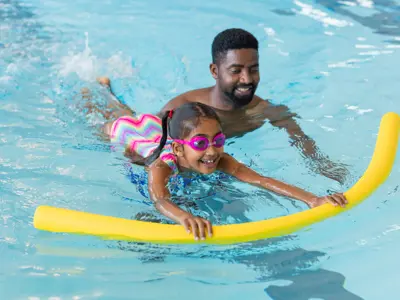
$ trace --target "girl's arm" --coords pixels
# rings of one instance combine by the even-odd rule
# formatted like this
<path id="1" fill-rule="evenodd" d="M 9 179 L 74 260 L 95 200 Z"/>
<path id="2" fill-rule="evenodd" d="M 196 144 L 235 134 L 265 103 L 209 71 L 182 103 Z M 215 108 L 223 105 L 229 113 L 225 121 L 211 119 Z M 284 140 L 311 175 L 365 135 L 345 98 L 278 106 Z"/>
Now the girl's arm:
<path id="1" fill-rule="evenodd" d="M 203 239 L 206 237 L 206 229 L 210 237 L 212 234 L 212 227 L 210 222 L 199 217 L 196 217 L 185 211 L 180 208 L 170 200 L 170 194 L 167 186 L 169 178 L 171 175 L 172 171 L 168 165 L 159 159 L 158 159 L 149 166 L 148 175 L 148 188 L 150 196 L 155 205 L 156 209 L 165 216 L 184 226 L 189 233 L 192 232 L 196 240 L 200 238 Z"/>
<path id="2" fill-rule="evenodd" d="M 327 202 L 330 202 L 336 206 L 339 205 L 343 207 L 348 203 L 343 194 L 336 194 L 323 197 L 319 197 L 309 192 L 303 190 L 299 188 L 271 178 L 262 176 L 253 170 L 242 164 L 228 154 L 224 153 L 219 162 L 218 169 L 225 173 L 229 174 L 244 182 L 263 188 L 267 189 L 278 194 L 299 200 L 304 202 L 311 207 L 315 207 Z"/>

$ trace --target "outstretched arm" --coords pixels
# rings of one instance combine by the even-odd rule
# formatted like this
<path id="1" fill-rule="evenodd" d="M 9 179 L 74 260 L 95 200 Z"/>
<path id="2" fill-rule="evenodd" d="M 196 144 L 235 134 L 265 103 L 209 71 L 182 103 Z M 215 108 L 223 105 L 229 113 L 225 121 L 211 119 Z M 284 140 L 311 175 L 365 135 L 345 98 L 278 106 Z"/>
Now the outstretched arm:
<path id="1" fill-rule="evenodd" d="M 172 172 L 169 166 L 158 158 L 155 162 L 150 165 L 148 172 L 149 177 L 148 180 L 148 187 L 150 196 L 155 205 L 156 209 L 165 216 L 184 226 L 188 233 L 192 232 L 196 240 L 200 238 L 203 239 L 206 237 L 206 230 L 211 237 L 212 233 L 212 226 L 210 222 L 199 217 L 196 217 L 185 211 L 180 208 L 170 200 L 170 194 L 167 185 Z"/>
<path id="2" fill-rule="evenodd" d="M 269 120 L 272 125 L 281 129 L 285 129 L 289 136 L 292 140 L 295 146 L 299 148 L 305 156 L 313 156 L 317 155 L 318 150 L 314 141 L 304 133 L 300 127 L 294 119 L 299 115 L 290 111 L 288 107 L 284 105 L 274 105 L 265 100 L 267 106 L 265 110 L 266 116 Z"/>
<path id="3" fill-rule="evenodd" d="M 337 181 L 343 185 L 345 178 L 349 173 L 345 165 L 333 162 L 326 156 L 321 153 L 313 139 L 306 135 L 298 124 L 295 119 L 298 115 L 291 112 L 287 106 L 283 105 L 273 105 L 266 100 L 265 101 L 265 113 L 271 124 L 276 127 L 285 129 L 290 137 L 292 144 L 302 152 L 303 156 L 311 160 L 313 169 L 320 174 Z"/>
<path id="4" fill-rule="evenodd" d="M 285 183 L 272 178 L 262 176 L 238 161 L 228 154 L 224 153 L 223 157 L 221 157 L 218 168 L 222 171 L 235 177 L 241 181 L 266 189 L 278 194 L 305 202 L 309 207 L 315 207 L 327 202 L 332 202 L 335 206 L 340 205 L 343 207 L 347 202 L 343 194 L 336 194 L 329 196 L 319 197 L 311 193 L 294 186 Z"/>

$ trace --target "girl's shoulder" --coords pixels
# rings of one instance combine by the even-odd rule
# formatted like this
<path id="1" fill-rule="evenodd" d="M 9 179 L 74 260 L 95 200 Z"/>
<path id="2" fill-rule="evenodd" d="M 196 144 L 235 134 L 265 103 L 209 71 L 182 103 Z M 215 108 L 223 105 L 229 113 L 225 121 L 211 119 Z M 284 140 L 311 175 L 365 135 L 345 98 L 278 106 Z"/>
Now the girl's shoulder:
<path id="1" fill-rule="evenodd" d="M 160 157 L 159 157 L 152 163 L 148 166 L 147 171 L 150 172 L 155 172 L 162 175 L 167 176 L 175 176 L 179 173 L 179 169 L 177 164 L 177 160 L 175 155 L 167 152 L 168 153 L 161 153 Z"/>
<path id="2" fill-rule="evenodd" d="M 149 173 L 150 172 L 154 172 L 162 174 L 171 175 L 172 171 L 172 170 L 168 164 L 160 157 L 157 158 L 157 159 L 153 161 L 150 165 L 147 166 L 145 170 Z"/>

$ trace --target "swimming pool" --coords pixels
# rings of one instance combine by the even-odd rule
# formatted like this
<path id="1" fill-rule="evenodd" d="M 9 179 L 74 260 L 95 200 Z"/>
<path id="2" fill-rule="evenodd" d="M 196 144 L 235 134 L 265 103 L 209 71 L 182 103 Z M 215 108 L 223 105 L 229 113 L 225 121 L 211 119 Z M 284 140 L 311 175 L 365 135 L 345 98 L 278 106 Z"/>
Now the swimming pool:
<path id="1" fill-rule="evenodd" d="M 56 235 L 34 230 L 31 224 L 35 207 L 45 204 L 129 218 L 140 212 L 152 210 L 143 201 L 142 184 L 130 180 L 125 160 L 96 138 L 85 119 L 72 108 L 79 100 L 79 89 L 85 85 L 101 95 L 101 91 L 93 81 L 96 75 L 108 74 L 113 80 L 113 89 L 130 105 L 140 111 L 154 111 L 178 93 L 214 83 L 208 72 L 211 42 L 216 33 L 228 27 L 241 27 L 254 33 L 260 41 L 261 82 L 257 94 L 287 105 L 302 117 L 300 124 L 332 160 L 347 164 L 350 174 L 343 186 L 313 172 L 297 150 L 289 146 L 288 135 L 267 125 L 234 141 L 227 150 L 262 172 L 318 193 L 325 193 L 327 189 L 344 190 L 352 185 L 364 171 L 371 157 L 381 116 L 388 111 L 399 111 L 398 68 L 400 42 L 399 3 L 390 1 L 249 1 L 191 1 L 190 5 L 182 1 L 96 1 L 20 1 L 0 0 L 0 193 L 1 213 L 0 250 L 2 261 L 0 288 L 1 299 L 182 299 L 226 299 L 396 299 L 399 263 L 396 254 L 399 244 L 400 224 L 398 213 L 400 166 L 397 162 L 387 182 L 371 197 L 353 210 L 288 237 L 225 247 L 195 246 L 158 246 L 111 242 L 83 236 Z M 199 205 L 216 222 L 231 223 L 261 219 L 294 212 L 304 208 L 285 199 L 236 183 L 222 180 L 216 187 L 206 183 L 190 188 Z M 140 177 L 140 167 L 132 170 Z M 249 146 L 251 139 L 258 142 Z M 210 195 L 205 201 L 199 198 Z"/>

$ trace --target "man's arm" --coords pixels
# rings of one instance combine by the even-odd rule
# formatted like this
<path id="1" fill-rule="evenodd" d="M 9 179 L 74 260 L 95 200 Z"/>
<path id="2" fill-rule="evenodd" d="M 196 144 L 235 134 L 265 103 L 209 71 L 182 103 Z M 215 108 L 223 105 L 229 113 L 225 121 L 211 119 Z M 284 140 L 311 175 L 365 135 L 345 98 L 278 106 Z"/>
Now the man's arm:
<path id="1" fill-rule="evenodd" d="M 337 181 L 343 185 L 346 176 L 349 172 L 344 165 L 332 162 L 327 156 L 321 153 L 313 139 L 306 135 L 296 121 L 295 118 L 300 118 L 297 114 L 290 111 L 288 107 L 284 105 L 273 105 L 267 100 L 265 100 L 263 105 L 265 105 L 265 115 L 272 125 L 276 127 L 285 129 L 289 136 L 294 146 L 300 150 L 305 157 L 311 159 L 313 164 L 312 168 L 320 174 Z"/>
<path id="2" fill-rule="evenodd" d="M 304 156 L 309 157 L 313 157 L 318 154 L 318 150 L 314 141 L 309 137 L 305 134 L 298 124 L 295 119 L 298 115 L 290 111 L 288 107 L 284 105 L 275 105 L 271 104 L 268 100 L 265 100 L 265 115 L 272 125 L 281 129 L 285 129 L 289 136 L 295 146 L 301 150 Z"/>

